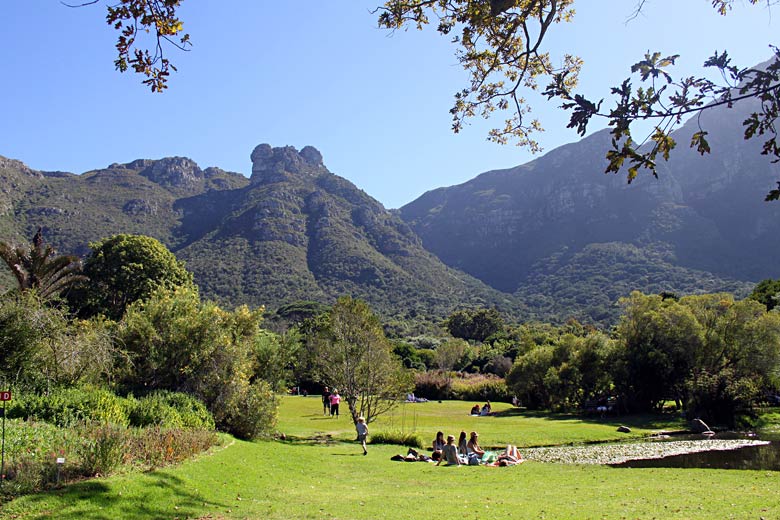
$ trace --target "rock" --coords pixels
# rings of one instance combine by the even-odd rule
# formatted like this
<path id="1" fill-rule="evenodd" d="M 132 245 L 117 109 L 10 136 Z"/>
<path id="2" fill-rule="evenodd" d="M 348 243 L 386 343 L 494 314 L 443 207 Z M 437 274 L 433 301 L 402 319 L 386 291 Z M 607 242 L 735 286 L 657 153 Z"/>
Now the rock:
<path id="1" fill-rule="evenodd" d="M 142 214 L 157 214 L 157 209 L 156 205 L 152 205 L 147 199 L 131 199 L 126 202 L 122 209 L 124 213 L 135 216 Z"/>
<path id="2" fill-rule="evenodd" d="M 182 188 L 192 186 L 197 184 L 199 180 L 203 178 L 203 173 L 199 166 L 191 159 L 184 157 L 167 157 L 154 162 L 140 173 L 150 180 L 162 186 L 170 186 Z"/>
<path id="3" fill-rule="evenodd" d="M 328 171 L 324 165 L 321 153 L 315 148 L 311 146 L 306 146 L 299 152 L 292 146 L 277 147 L 273 148 L 268 144 L 263 143 L 257 146 L 251 154 L 252 166 L 252 174 L 250 178 L 253 183 L 260 183 L 282 182 L 290 179 L 296 175 L 306 175 L 314 177 Z"/>
<path id="4" fill-rule="evenodd" d="M 618 433 L 619 432 L 624 433 L 631 433 L 631 431 L 630 427 L 623 425 L 622 425 L 617 428 Z"/>
<path id="5" fill-rule="evenodd" d="M 704 433 L 711 432 L 711 430 L 705 422 L 698 418 L 695 418 L 690 423 L 690 429 L 695 433 Z"/>

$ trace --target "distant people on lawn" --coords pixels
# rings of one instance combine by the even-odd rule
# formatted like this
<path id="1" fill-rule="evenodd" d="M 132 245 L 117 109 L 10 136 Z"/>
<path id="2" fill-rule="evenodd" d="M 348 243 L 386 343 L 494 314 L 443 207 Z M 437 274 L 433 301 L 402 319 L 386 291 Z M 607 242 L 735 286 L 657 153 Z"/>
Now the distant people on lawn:
<path id="1" fill-rule="evenodd" d="M 360 442 L 363 449 L 363 455 L 367 455 L 366 442 L 367 436 L 369 432 L 367 427 L 366 422 L 364 417 L 360 416 L 358 419 L 356 426 L 357 434 L 358 441 Z"/>
<path id="2" fill-rule="evenodd" d="M 324 415 L 328 416 L 331 412 L 331 408 L 330 401 L 331 393 L 326 385 L 323 391 L 322 395 L 322 399 Z"/>
<path id="3" fill-rule="evenodd" d="M 409 393 L 406 398 L 406 402 L 415 403 L 423 403 L 428 402 L 428 399 L 419 397 L 416 397 L 414 393 Z"/>
<path id="4" fill-rule="evenodd" d="M 339 413 L 339 406 L 341 398 L 338 392 L 335 388 L 333 392 L 330 396 L 330 407 L 331 417 L 337 417 L 338 419 Z"/>

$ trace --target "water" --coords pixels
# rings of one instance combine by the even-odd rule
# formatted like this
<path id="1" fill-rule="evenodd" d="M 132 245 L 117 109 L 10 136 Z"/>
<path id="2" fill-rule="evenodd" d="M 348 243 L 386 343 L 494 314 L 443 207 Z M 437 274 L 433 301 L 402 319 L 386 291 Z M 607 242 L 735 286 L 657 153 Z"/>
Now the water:
<path id="1" fill-rule="evenodd" d="M 763 437 L 770 443 L 762 445 L 749 446 L 731 450 L 703 451 L 652 459 L 631 460 L 618 464 L 610 464 L 614 467 L 649 468 L 697 468 L 780 471 L 780 440 Z M 718 438 L 735 438 L 735 434 L 719 434 Z"/>

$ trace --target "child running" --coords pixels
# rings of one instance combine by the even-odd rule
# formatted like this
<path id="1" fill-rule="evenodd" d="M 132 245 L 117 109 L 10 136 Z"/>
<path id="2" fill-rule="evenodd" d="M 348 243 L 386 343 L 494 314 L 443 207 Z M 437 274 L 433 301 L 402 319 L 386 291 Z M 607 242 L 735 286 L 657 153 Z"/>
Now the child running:
<path id="1" fill-rule="evenodd" d="M 364 417 L 360 416 L 358 419 L 356 426 L 357 434 L 358 441 L 360 442 L 363 449 L 363 455 L 367 455 L 366 442 L 367 437 L 368 433 L 368 429 Z"/>

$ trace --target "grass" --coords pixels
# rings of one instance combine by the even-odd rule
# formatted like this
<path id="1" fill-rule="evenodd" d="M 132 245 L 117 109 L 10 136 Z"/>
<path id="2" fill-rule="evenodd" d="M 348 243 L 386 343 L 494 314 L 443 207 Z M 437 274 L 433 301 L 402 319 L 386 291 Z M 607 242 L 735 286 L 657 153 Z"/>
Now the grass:
<path id="1" fill-rule="evenodd" d="M 618 418 L 614 417 L 586 419 L 575 415 L 522 412 L 506 403 L 492 403 L 496 416 L 481 417 L 468 415 L 469 403 L 458 401 L 433 401 L 426 403 L 404 403 L 390 414 L 383 416 L 369 425 L 370 431 L 392 430 L 420 433 L 425 440 L 426 446 L 432 441 L 437 431 L 456 435 L 462 430 L 479 432 L 481 446 L 498 447 L 513 444 L 522 447 L 544 446 L 586 442 L 598 442 L 639 437 L 663 430 L 672 430 L 685 428 L 680 419 L 674 416 L 637 416 Z M 323 416 L 321 404 L 317 396 L 303 398 L 287 396 L 283 401 L 278 426 L 279 431 L 292 438 L 307 438 L 315 435 L 323 437 L 328 435 L 336 439 L 347 441 L 355 438 L 355 430 L 348 413 L 337 419 Z M 626 425 L 632 428 L 632 434 L 625 434 L 615 431 L 619 425 Z"/>
<path id="2" fill-rule="evenodd" d="M 610 468 L 603 466 L 543 464 L 532 462 L 509 468 L 467 467 L 437 467 L 423 463 L 391 462 L 389 457 L 403 450 L 396 446 L 372 445 L 366 458 L 357 443 L 343 441 L 354 437 L 349 418 L 314 420 L 319 402 L 316 398 L 285 398 L 278 429 L 297 438 L 287 442 L 234 442 L 178 466 L 147 473 L 123 475 L 79 483 L 57 491 L 19 498 L 1 507 L 0 517 L 30 519 L 57 517 L 64 520 L 128 518 L 140 519 L 177 518 L 221 519 L 258 518 L 278 519 L 301 518 L 356 519 L 499 518 L 780 518 L 780 476 L 775 472 L 759 471 Z M 439 428 L 446 432 L 475 426 L 490 444 L 512 440 L 525 445 L 584 438 L 581 427 L 601 439 L 614 435 L 612 422 L 579 422 L 570 417 L 533 415 L 475 418 L 465 416 L 469 403 L 414 404 L 371 426 L 372 431 L 387 427 L 415 428 L 428 438 Z M 667 424 L 636 420 L 634 432 L 648 431 Z M 304 439 L 331 434 L 335 442 L 319 443 Z"/>

